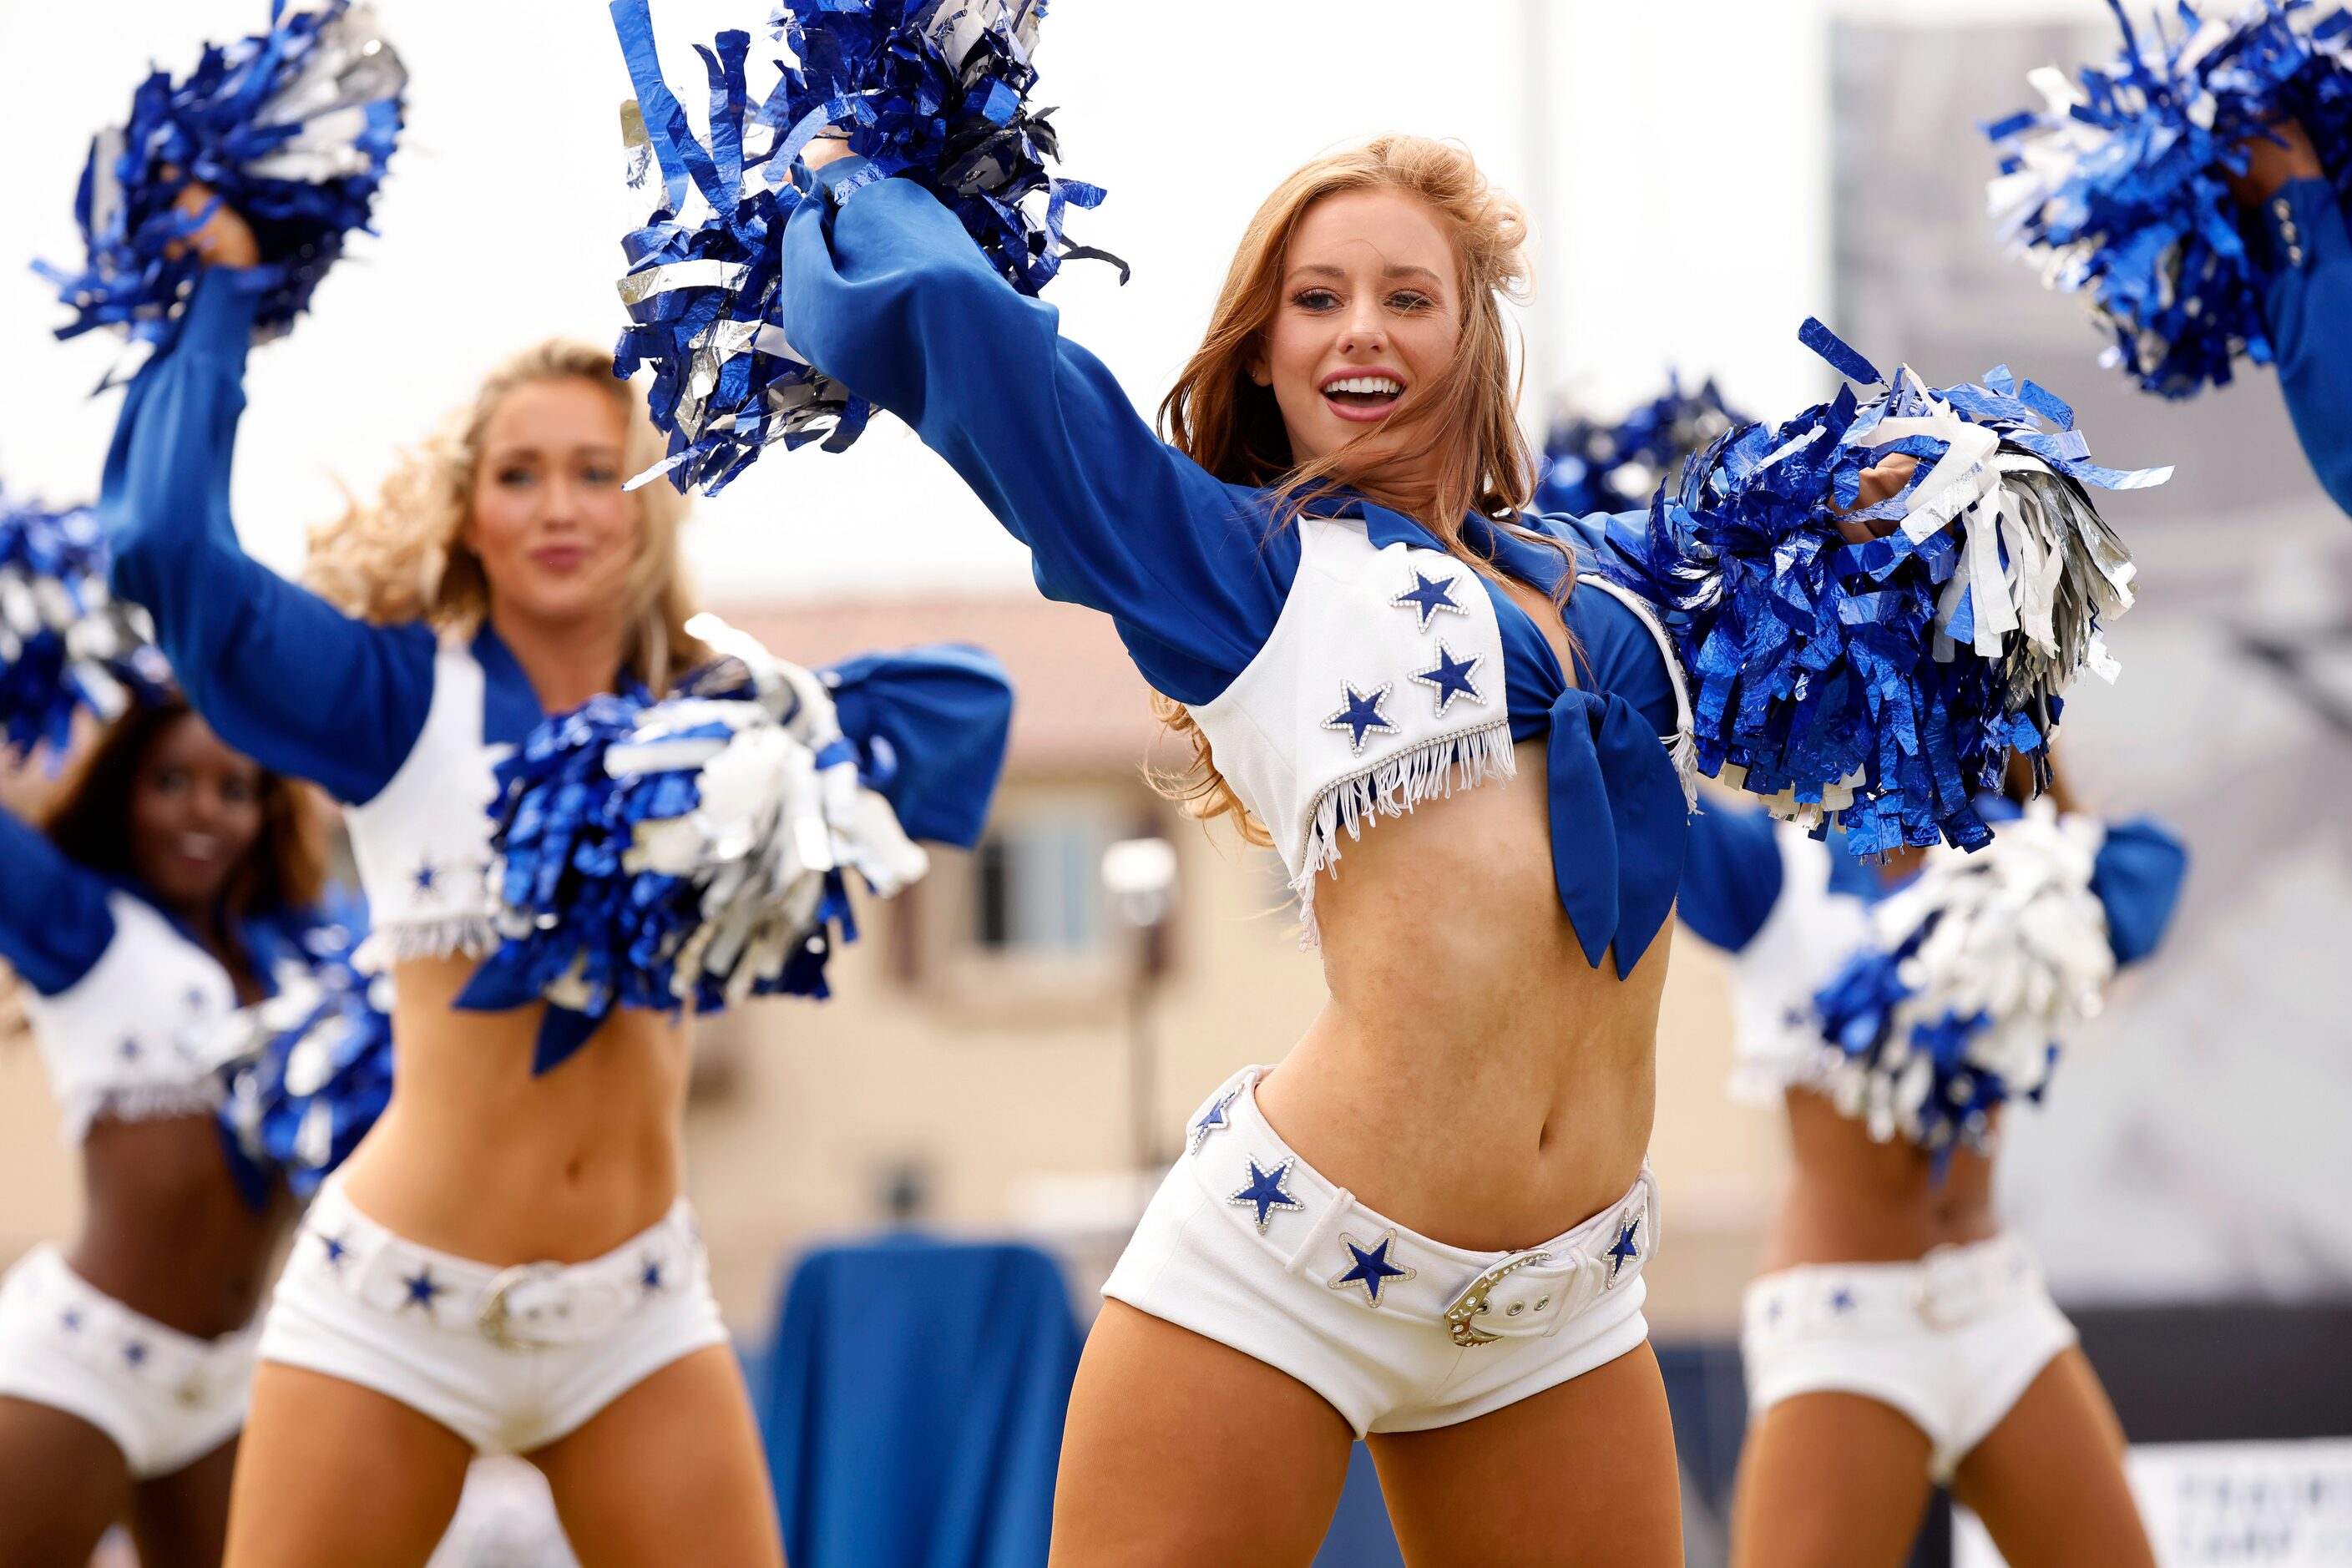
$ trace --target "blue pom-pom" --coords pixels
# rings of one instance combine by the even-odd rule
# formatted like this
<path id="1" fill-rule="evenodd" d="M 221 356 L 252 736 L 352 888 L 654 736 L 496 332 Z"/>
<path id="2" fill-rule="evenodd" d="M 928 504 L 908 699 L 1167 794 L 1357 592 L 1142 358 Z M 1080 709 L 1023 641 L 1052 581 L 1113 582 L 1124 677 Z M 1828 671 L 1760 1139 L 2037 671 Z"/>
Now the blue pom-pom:
<path id="1" fill-rule="evenodd" d="M 2179 398 L 2230 381 L 2237 356 L 2269 364 L 2274 351 L 2262 316 L 2262 276 L 2227 180 L 2246 169 L 2245 145 L 2287 116 L 2307 128 L 2340 200 L 2352 196 L 2352 16 L 2332 9 L 2324 21 L 2310 0 L 2263 0 L 2231 19 L 2208 18 L 2183 3 L 2176 29 L 2153 17 L 2145 32 L 2134 29 L 2119 0 L 2109 0 L 2124 33 L 2120 58 L 2083 67 L 2075 84 L 2051 69 L 2034 75 L 2047 105 L 1984 126 L 2001 160 L 1989 194 L 2005 238 L 2056 288 L 2081 293 L 2114 341 L 2103 360 L 2127 372 L 2144 389 Z"/>
<path id="2" fill-rule="evenodd" d="M 1987 837 L 1971 796 L 1998 781 L 2009 752 L 2022 752 L 2043 766 L 2066 687 L 2084 667 L 2112 675 L 2099 627 L 2130 604 L 2131 561 L 2084 488 L 2134 489 L 2162 481 L 2169 469 L 2122 473 L 2093 465 L 2065 403 L 2000 367 L 1979 384 L 1929 390 L 1906 367 L 1863 400 L 1851 388 L 1775 428 L 1748 424 L 1727 434 L 1685 468 L 1679 492 L 1654 498 L 1645 537 L 1613 573 L 1662 607 L 1694 687 L 1694 740 L 1700 769 L 1765 797 L 1779 813 L 1822 829 L 1839 820 L 1858 856 L 1943 840 L 1972 847 Z M 1916 472 L 1900 496 L 1855 510 L 1863 469 L 1898 453 L 1916 458 Z M 1876 373 L 1816 321 L 1803 336 L 1842 369 Z M 1864 543 L 1846 543 L 1838 524 L 1899 519 L 1897 531 Z"/>
<path id="3" fill-rule="evenodd" d="M 835 946 L 856 939 L 845 872 L 854 868 L 884 897 L 921 875 L 927 863 L 864 773 L 858 748 L 842 736 L 821 679 L 768 660 L 757 672 L 732 658 L 682 682 L 686 695 L 655 702 L 643 693 L 601 697 L 542 724 L 498 771 L 492 886 L 500 906 L 501 942 L 459 996 L 459 1006 L 498 1011 L 543 1000 L 551 1006 L 535 1066 L 541 1072 L 565 1059 L 614 1008 L 712 1011 L 750 994 L 828 995 L 824 968 Z M 707 642 L 727 635 L 697 622 Z"/>
<path id="4" fill-rule="evenodd" d="M 280 1174 L 296 1195 L 307 1197 L 352 1152 L 388 1103 L 394 1078 L 388 976 L 369 977 L 354 966 L 354 954 L 365 923 L 362 910 L 352 909 L 299 932 L 295 956 L 277 967 L 278 994 L 247 1012 L 257 1039 L 253 1049 L 231 1068 L 220 1118 L 248 1193 L 266 1194 L 272 1180 Z"/>
<path id="5" fill-rule="evenodd" d="M 1035 294 L 1069 258 L 1102 255 L 1067 243 L 1063 232 L 1067 209 L 1097 206 L 1101 189 L 1047 173 L 1059 150 L 1045 111 L 1029 107 L 1037 7 L 1023 0 L 809 0 L 779 7 L 772 25 L 797 58 L 755 105 L 747 79 L 750 35 L 725 31 L 701 54 L 709 83 L 708 141 L 699 138 L 660 73 L 647 0 L 612 0 L 611 10 L 638 97 L 623 113 L 632 186 L 656 192 L 652 217 L 623 240 L 629 268 L 618 285 L 632 319 L 614 353 L 617 374 L 653 368 L 652 417 L 668 437 L 668 458 L 633 483 L 666 473 L 678 489 L 717 493 L 771 444 L 845 449 L 865 428 L 872 407 L 803 362 L 781 334 L 781 239 L 786 221 L 802 202 L 820 198 L 800 153 L 825 127 L 843 126 L 860 162 L 826 171 L 829 179 L 856 183 L 898 175 L 917 180 L 953 210 L 996 269 L 1023 292 Z"/>
<path id="6" fill-rule="evenodd" d="M 159 69 L 137 89 L 128 121 L 97 136 L 82 177 L 76 209 L 88 253 L 79 269 L 36 263 L 76 315 L 60 338 L 101 327 L 123 328 L 135 342 L 164 343 L 202 266 L 184 244 L 210 213 L 184 213 L 176 205 L 192 181 L 205 185 L 247 221 L 259 245 L 263 264 L 243 277 L 242 287 L 259 294 L 257 337 L 280 334 L 305 310 L 321 277 L 341 255 L 348 232 L 369 227 L 370 210 L 400 130 L 404 68 L 380 32 L 369 5 L 339 0 L 295 10 L 272 0 L 270 31 L 227 47 L 207 46 L 194 71 L 180 82 Z"/>
<path id="7" fill-rule="evenodd" d="M 1728 409 L 1711 378 L 1694 394 L 1683 391 L 1678 375 L 1671 375 L 1666 392 L 1611 425 L 1577 413 L 1555 425 L 1547 439 L 1543 472 L 1534 502 L 1537 511 L 1580 516 L 1641 510 L 1661 483 L 1673 481 L 1688 459 L 1747 418 Z"/>
<path id="8" fill-rule="evenodd" d="M 85 508 L 56 511 L 0 495 L 0 746 L 21 756 L 45 745 L 59 756 L 69 743 L 76 712 L 87 710 L 104 722 L 121 716 L 131 700 L 159 696 L 171 678 L 143 611 L 109 594 L 107 549 L 94 514 Z"/>
<path id="9" fill-rule="evenodd" d="M 1995 1109 L 2012 1099 L 2040 1100 L 2060 1051 L 2059 1036 L 2098 1010 L 2116 965 L 2104 908 L 2091 886 L 2104 830 L 2095 819 L 2057 816 L 2043 802 L 1999 829 L 1981 856 L 1937 850 L 1918 879 L 1873 909 L 1873 941 L 1846 962 L 1815 994 L 1812 1008 L 1825 1045 L 1817 1069 L 1801 1077 L 1883 1141 L 1901 1137 L 1934 1152 L 1939 1171 L 1956 1147 L 1988 1148 Z"/>

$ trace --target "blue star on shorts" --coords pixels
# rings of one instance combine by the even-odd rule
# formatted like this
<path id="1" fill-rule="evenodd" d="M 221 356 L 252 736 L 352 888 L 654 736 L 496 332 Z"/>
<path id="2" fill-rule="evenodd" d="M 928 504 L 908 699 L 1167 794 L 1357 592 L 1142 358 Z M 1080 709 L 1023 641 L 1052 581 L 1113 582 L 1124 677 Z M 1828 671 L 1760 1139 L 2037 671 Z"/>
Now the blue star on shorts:
<path id="1" fill-rule="evenodd" d="M 1613 1285 L 1625 1264 L 1638 1260 L 1640 1253 L 1635 1241 L 1642 1216 L 1637 1215 L 1623 1224 L 1614 1243 L 1601 1255 L 1610 1260 L 1609 1282 Z"/>
<path id="2" fill-rule="evenodd" d="M 1327 1282 L 1332 1289 L 1361 1289 L 1370 1306 L 1381 1306 L 1385 1285 L 1389 1279 L 1412 1279 L 1418 1271 L 1393 1260 L 1397 1234 L 1391 1227 L 1369 1249 L 1348 1234 L 1342 1233 L 1339 1239 L 1352 1259 L 1350 1266 Z"/>
<path id="3" fill-rule="evenodd" d="M 1227 1199 L 1230 1205 L 1255 1207 L 1255 1224 L 1261 1236 L 1266 1232 L 1272 1211 L 1301 1211 L 1305 1206 L 1284 1185 L 1295 1162 L 1289 1159 L 1282 1160 L 1270 1173 L 1261 1168 L 1252 1156 L 1248 1161 L 1249 1181 Z"/>

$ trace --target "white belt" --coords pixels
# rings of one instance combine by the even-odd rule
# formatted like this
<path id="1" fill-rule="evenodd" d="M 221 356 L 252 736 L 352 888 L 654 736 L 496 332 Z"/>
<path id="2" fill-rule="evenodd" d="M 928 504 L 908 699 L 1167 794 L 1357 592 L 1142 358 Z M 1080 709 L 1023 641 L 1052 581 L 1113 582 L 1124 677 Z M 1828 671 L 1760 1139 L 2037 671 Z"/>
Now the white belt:
<path id="1" fill-rule="evenodd" d="M 422 1318 L 438 1328 L 479 1335 L 503 1349 L 520 1351 L 583 1343 L 597 1339 L 631 1316 L 693 1285 L 700 1266 L 701 1245 L 683 1198 L 657 1225 L 604 1256 L 582 1263 L 529 1262 L 503 1268 L 411 1244 L 357 1211 L 331 1181 L 315 1200 L 297 1240 L 297 1261 L 374 1309 L 403 1318 Z"/>
<path id="2" fill-rule="evenodd" d="M 44 1244 L 32 1249 L 8 1274 L 0 1292 L 12 1316 L 19 1309 L 40 1329 L 49 1348 L 108 1379 L 123 1377 L 168 1393 L 176 1403 L 191 1409 L 204 1409 L 226 1398 L 238 1397 L 252 1375 L 258 1340 L 257 1324 L 209 1341 L 164 1326 L 113 1299 L 75 1273 L 54 1247 Z"/>
<path id="3" fill-rule="evenodd" d="M 1800 1332 L 1824 1326 L 1888 1321 L 1920 1321 L 1937 1331 L 1954 1331 L 1983 1319 L 2043 1289 L 2040 1270 L 2022 1238 L 2006 1233 L 1979 1243 L 1938 1246 L 1915 1262 L 1801 1265 L 1763 1277 L 1752 1284 L 1744 1314 L 1750 1330 L 1769 1335 Z"/>
<path id="4" fill-rule="evenodd" d="M 1189 1124 L 1185 1161 L 1206 1194 L 1291 1272 L 1350 1293 L 1365 1306 L 1442 1327 L 1456 1343 L 1469 1348 L 1511 1338 L 1548 1337 L 1608 1291 L 1623 1289 L 1638 1278 L 1657 1240 L 1655 1184 L 1646 1166 L 1626 1196 L 1553 1240 L 1517 1253 L 1475 1252 L 1430 1240 L 1370 1210 L 1301 1161 L 1276 1134 L 1255 1105 L 1254 1087 L 1265 1069 L 1252 1067 L 1219 1090 Z"/>

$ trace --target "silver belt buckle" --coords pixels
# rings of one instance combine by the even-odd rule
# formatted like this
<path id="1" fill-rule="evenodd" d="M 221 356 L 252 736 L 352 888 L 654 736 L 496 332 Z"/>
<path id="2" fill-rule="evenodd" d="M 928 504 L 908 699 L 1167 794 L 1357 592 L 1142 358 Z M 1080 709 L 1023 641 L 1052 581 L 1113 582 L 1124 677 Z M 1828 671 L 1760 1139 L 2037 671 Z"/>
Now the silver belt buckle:
<path id="1" fill-rule="evenodd" d="M 1489 1296 L 1494 1289 L 1510 1276 L 1528 1267 L 1549 1261 L 1549 1253 L 1539 1251 L 1512 1257 L 1481 1273 L 1445 1310 L 1444 1317 L 1453 1341 L 1457 1346 L 1473 1347 L 1491 1343 L 1502 1337 L 1479 1327 L 1475 1320 L 1490 1312 Z"/>
<path id="2" fill-rule="evenodd" d="M 509 1297 L 518 1287 L 551 1279 L 562 1273 L 564 1265 L 541 1261 L 515 1265 L 503 1270 L 492 1280 L 478 1315 L 478 1326 L 486 1339 L 502 1350 L 518 1351 L 552 1348 L 558 1342 L 517 1331 L 509 1313 Z"/>
<path id="3" fill-rule="evenodd" d="M 1914 1306 L 1921 1318 L 1937 1331 L 1954 1331 L 1983 1317 L 1993 1304 L 1993 1292 L 1988 1289 L 1981 1271 L 1961 1258 L 1962 1247 L 1947 1242 L 1930 1249 L 1921 1259 L 1913 1285 Z"/>

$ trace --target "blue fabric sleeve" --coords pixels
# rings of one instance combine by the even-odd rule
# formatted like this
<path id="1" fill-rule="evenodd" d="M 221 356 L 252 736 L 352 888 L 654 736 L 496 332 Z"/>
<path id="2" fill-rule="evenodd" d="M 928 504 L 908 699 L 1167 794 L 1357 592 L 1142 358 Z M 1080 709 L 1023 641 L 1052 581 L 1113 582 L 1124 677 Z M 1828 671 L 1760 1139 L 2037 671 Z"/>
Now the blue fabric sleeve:
<path id="1" fill-rule="evenodd" d="M 379 628 L 356 621 L 247 558 L 238 543 L 229 510 L 229 482 L 236 430 L 245 405 L 241 376 L 253 326 L 255 297 L 239 290 L 237 274 L 215 270 L 199 280 L 175 345 L 146 364 L 129 389 L 107 462 L 99 513 L 112 549 L 114 591 L 147 607 L 181 687 L 223 740 L 273 770 L 316 781 L 345 802 L 365 802 L 389 782 L 421 733 L 431 698 L 436 639 L 422 625 Z"/>
<path id="2" fill-rule="evenodd" d="M 27 984 L 43 995 L 56 995 L 79 983 L 99 963 L 116 933 L 105 879 L 68 858 L 48 838 L 5 812 L 0 810 L 0 952 Z"/>
<path id="3" fill-rule="evenodd" d="M 2272 268 L 2263 290 L 2263 311 L 2276 353 L 2280 388 L 2299 439 L 2324 488 L 2341 509 L 2352 514 L 2352 246 L 2344 215 L 2326 180 L 2305 179 L 2287 183 L 2260 211 L 2269 235 L 2257 252 L 2266 252 Z"/>
<path id="4" fill-rule="evenodd" d="M 2091 887 L 2106 911 L 2110 944 L 2120 966 L 2145 960 L 2159 946 L 2175 910 L 2189 862 L 2185 845 L 2170 827 L 2156 818 L 2143 816 L 2108 825 L 2105 841 L 2095 859 Z"/>
<path id="5" fill-rule="evenodd" d="M 1570 596 L 1568 624 L 1578 640 L 1593 688 L 1620 697 L 1643 715 L 1659 736 L 1674 736 L 1681 726 L 1680 706 L 1667 655 L 1637 615 L 1610 593 L 1580 583 Z M 1579 549 L 1580 571 L 1589 571 L 1598 558 L 1615 550 L 1609 535 L 1612 528 L 1623 523 L 1638 533 L 1646 520 L 1637 513 L 1617 518 L 1604 514 L 1580 519 L 1546 517 L 1543 525 Z"/>
<path id="6" fill-rule="evenodd" d="M 829 220 L 822 204 L 805 204 L 792 217 L 784 241 L 784 331 L 813 364 L 913 426 L 1032 553 L 1036 582 L 1045 595 L 1108 613 L 1144 678 L 1165 695 L 1192 704 L 1214 699 L 1255 654 L 1277 618 L 1298 558 L 1296 529 L 1267 530 L 1265 496 L 1251 488 L 1224 484 L 1157 438 L 1104 364 L 1059 335 L 1057 310 L 1017 292 L 992 271 L 955 217 L 913 182 L 889 178 L 856 191 Z"/>
<path id="7" fill-rule="evenodd" d="M 1730 952 L 1743 952 L 1766 924 L 1783 889 L 1784 867 L 1774 820 L 1764 811 L 1734 808 L 1706 801 L 1691 822 L 1676 910 L 1692 931 L 1708 944 Z"/>
<path id="8" fill-rule="evenodd" d="M 832 690 L 843 732 L 859 746 L 867 782 L 887 799 L 908 836 L 969 848 L 978 842 L 1004 763 L 1013 706 L 1013 688 L 1000 663 L 982 650 L 959 645 L 940 645 L 899 652 L 862 656 L 820 670 Z"/>

